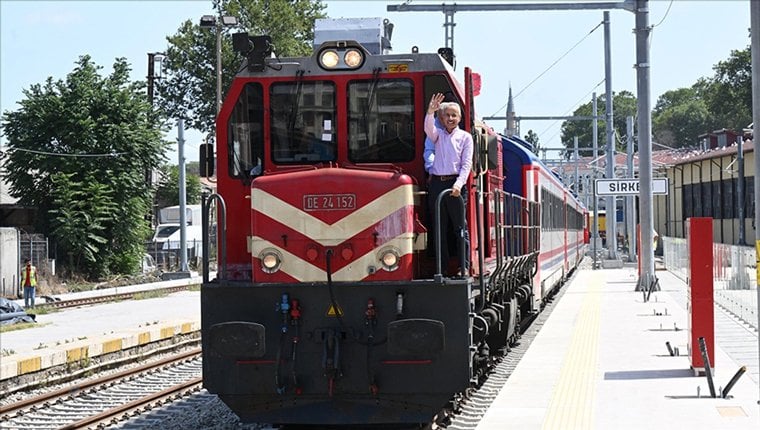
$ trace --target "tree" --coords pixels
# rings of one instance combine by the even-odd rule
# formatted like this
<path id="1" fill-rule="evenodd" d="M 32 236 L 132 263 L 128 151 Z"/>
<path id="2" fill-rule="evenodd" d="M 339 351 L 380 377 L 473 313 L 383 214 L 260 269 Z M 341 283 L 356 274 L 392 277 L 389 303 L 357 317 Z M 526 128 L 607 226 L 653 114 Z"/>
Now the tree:
<path id="1" fill-rule="evenodd" d="M 176 34 L 167 38 L 169 44 L 163 66 L 166 77 L 157 84 L 158 93 L 157 105 L 172 118 L 185 118 L 187 127 L 206 132 L 213 131 L 216 114 L 216 31 L 202 28 L 189 20 L 181 25 Z M 323 11 L 326 6 L 319 0 L 214 0 L 214 7 L 219 16 L 226 15 L 237 17 L 241 28 L 253 35 L 270 35 L 277 56 L 309 55 L 312 51 L 313 27 L 315 19 L 324 17 Z M 222 90 L 223 98 L 239 68 L 243 58 L 233 51 L 228 28 L 223 28 L 222 45 Z"/>
<path id="2" fill-rule="evenodd" d="M 161 168 L 161 177 L 156 192 L 156 202 L 160 208 L 179 205 L 179 167 L 175 165 L 166 165 Z M 186 169 L 186 204 L 199 204 L 201 191 L 200 179 L 197 173 L 189 173 L 191 169 Z"/>
<path id="3" fill-rule="evenodd" d="M 51 178 L 54 186 L 52 190 L 53 207 L 50 211 L 52 232 L 62 247 L 67 250 L 69 268 L 78 273 L 84 263 L 96 265 L 100 251 L 108 242 L 106 229 L 110 219 L 115 215 L 116 209 L 113 199 L 113 190 L 89 178 L 84 182 L 76 182 L 74 178 L 75 174 L 58 172 L 53 174 Z"/>
<path id="4" fill-rule="evenodd" d="M 619 149 L 626 140 L 626 117 L 636 115 L 636 98 L 631 92 L 624 90 L 613 94 L 613 130 L 617 136 L 615 146 Z M 565 121 L 561 128 L 561 140 L 568 148 L 572 148 L 575 135 L 579 141 L 579 149 L 593 147 L 593 125 L 591 120 L 587 121 Z M 598 134 L 598 148 L 604 148 L 606 144 L 605 132 L 606 128 L 606 98 L 604 94 L 597 96 Z M 574 116 L 592 116 L 593 110 L 592 102 L 588 102 L 572 112 Z M 592 156 L 592 150 L 580 150 L 578 156 Z M 567 157 L 574 151 L 565 151 Z"/>
<path id="5" fill-rule="evenodd" d="M 163 161 L 168 142 L 161 140 L 164 131 L 147 101 L 144 82 L 129 82 L 130 68 L 125 59 L 116 59 L 110 76 L 100 77 L 99 67 L 87 56 L 81 56 L 67 79 L 55 81 L 50 76 L 43 85 L 35 84 L 25 91 L 19 110 L 4 112 L 2 118 L 3 131 L 8 141 L 5 178 L 8 182 L 10 191 L 24 205 L 37 207 L 43 215 L 39 229 L 52 237 L 62 254 L 82 257 L 69 260 L 70 269 L 91 277 L 98 277 L 114 273 L 130 273 L 138 268 L 143 255 L 142 242 L 149 227 L 144 218 L 148 211 L 153 192 L 144 179 L 144 172 L 155 169 Z"/>
<path id="6" fill-rule="evenodd" d="M 667 146 L 677 148 L 693 146 L 697 141 L 699 135 L 715 128 L 716 124 L 710 114 L 704 99 L 700 97 L 697 86 L 668 91 L 659 97 L 652 114 L 652 124 L 654 139 L 657 142 Z"/>
<path id="7" fill-rule="evenodd" d="M 539 152 L 540 148 L 538 135 L 531 128 L 524 137 L 524 140 L 532 144 L 534 148 L 534 152 L 537 153 Z"/>
<path id="8" fill-rule="evenodd" d="M 711 115 L 718 126 L 704 131 L 708 132 L 718 128 L 727 128 L 737 130 L 742 130 L 752 122 L 752 75 L 750 46 L 743 50 L 732 50 L 728 59 L 720 62 L 712 68 L 716 74 L 710 79 L 700 80 L 696 85 L 703 90 L 702 96 Z"/>

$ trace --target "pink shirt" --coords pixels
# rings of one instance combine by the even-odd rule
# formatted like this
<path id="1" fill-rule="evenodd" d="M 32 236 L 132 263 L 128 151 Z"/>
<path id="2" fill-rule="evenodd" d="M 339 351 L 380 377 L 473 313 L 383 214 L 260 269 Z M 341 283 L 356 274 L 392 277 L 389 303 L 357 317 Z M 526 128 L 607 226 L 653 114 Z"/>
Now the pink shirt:
<path id="1" fill-rule="evenodd" d="M 453 187 L 461 190 L 468 178 L 472 167 L 473 149 L 473 142 L 471 134 L 457 127 L 450 133 L 444 129 L 439 129 L 435 127 L 435 114 L 427 114 L 425 117 L 424 128 L 428 138 L 435 144 L 435 154 L 433 163 L 429 170 L 430 174 L 438 176 L 458 175 Z"/>

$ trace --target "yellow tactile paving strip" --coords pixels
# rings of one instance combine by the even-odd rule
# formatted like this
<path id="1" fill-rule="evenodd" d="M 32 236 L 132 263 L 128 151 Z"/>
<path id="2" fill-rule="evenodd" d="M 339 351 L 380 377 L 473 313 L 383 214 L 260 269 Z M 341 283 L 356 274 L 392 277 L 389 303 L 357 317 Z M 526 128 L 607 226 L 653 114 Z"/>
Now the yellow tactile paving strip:
<path id="1" fill-rule="evenodd" d="M 170 338 L 177 334 L 187 334 L 200 329 L 200 321 L 192 321 L 188 322 L 169 322 L 146 329 L 142 328 L 135 330 L 126 329 L 124 333 L 117 334 L 102 338 L 85 339 L 64 347 L 54 346 L 29 353 L 5 356 L 0 361 L 0 380 L 6 379 L 34 372 L 51 367 L 88 359 L 104 354 L 118 351 L 153 342 Z"/>
<path id="2" fill-rule="evenodd" d="M 606 281 L 602 271 L 592 273 L 585 299 L 580 309 L 557 384 L 554 388 L 548 410 L 543 423 L 542 429 L 592 429 L 594 425 L 594 402 L 600 331 L 601 303 L 602 289 Z"/>

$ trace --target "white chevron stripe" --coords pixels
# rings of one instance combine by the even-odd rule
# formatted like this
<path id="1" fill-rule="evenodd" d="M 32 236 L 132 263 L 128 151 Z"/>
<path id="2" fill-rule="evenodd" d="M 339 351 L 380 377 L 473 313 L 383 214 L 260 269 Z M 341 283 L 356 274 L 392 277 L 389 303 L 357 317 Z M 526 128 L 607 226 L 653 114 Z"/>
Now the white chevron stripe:
<path id="1" fill-rule="evenodd" d="M 379 197 L 365 206 L 353 212 L 331 225 L 324 222 L 304 211 L 260 189 L 252 189 L 251 208 L 312 239 L 324 246 L 330 246 L 335 244 L 337 238 L 350 238 L 400 209 L 414 204 L 413 193 L 413 185 L 402 185 Z"/>
<path id="2" fill-rule="evenodd" d="M 332 280 L 338 282 L 360 281 L 369 275 L 368 269 L 371 265 L 377 270 L 381 270 L 381 264 L 377 257 L 378 250 L 390 246 L 396 247 L 400 252 L 402 258 L 412 253 L 412 245 L 413 233 L 403 233 L 379 247 L 375 248 L 333 273 Z M 327 272 L 304 260 L 298 256 L 259 237 L 254 237 L 252 242 L 253 248 L 253 254 L 256 258 L 263 249 L 274 248 L 282 254 L 283 258 L 280 270 L 301 282 L 319 282 L 327 280 Z M 266 282 L 266 277 L 260 281 Z"/>

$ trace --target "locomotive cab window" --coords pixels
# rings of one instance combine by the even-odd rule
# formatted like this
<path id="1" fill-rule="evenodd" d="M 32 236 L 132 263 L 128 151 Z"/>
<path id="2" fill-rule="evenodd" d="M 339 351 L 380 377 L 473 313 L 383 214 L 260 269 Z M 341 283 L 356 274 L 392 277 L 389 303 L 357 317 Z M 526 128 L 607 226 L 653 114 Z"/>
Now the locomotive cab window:
<path id="1" fill-rule="evenodd" d="M 230 175 L 234 177 L 248 177 L 260 175 L 263 170 L 264 149 L 263 144 L 263 92 L 260 84 L 248 83 L 242 90 L 233 110 L 228 125 L 227 133 L 229 158 L 228 163 Z"/>
<path id="2" fill-rule="evenodd" d="M 312 164 L 336 160 L 336 127 L 335 88 L 333 82 L 323 81 L 299 81 L 273 84 L 270 89 L 272 158 L 275 163 L 288 164 Z"/>
<path id="3" fill-rule="evenodd" d="M 414 127 L 414 84 L 408 80 L 378 79 L 380 80 L 354 81 L 348 85 L 348 94 L 349 158 L 352 162 L 365 163 L 409 162 L 414 159 L 415 144 Z"/>

